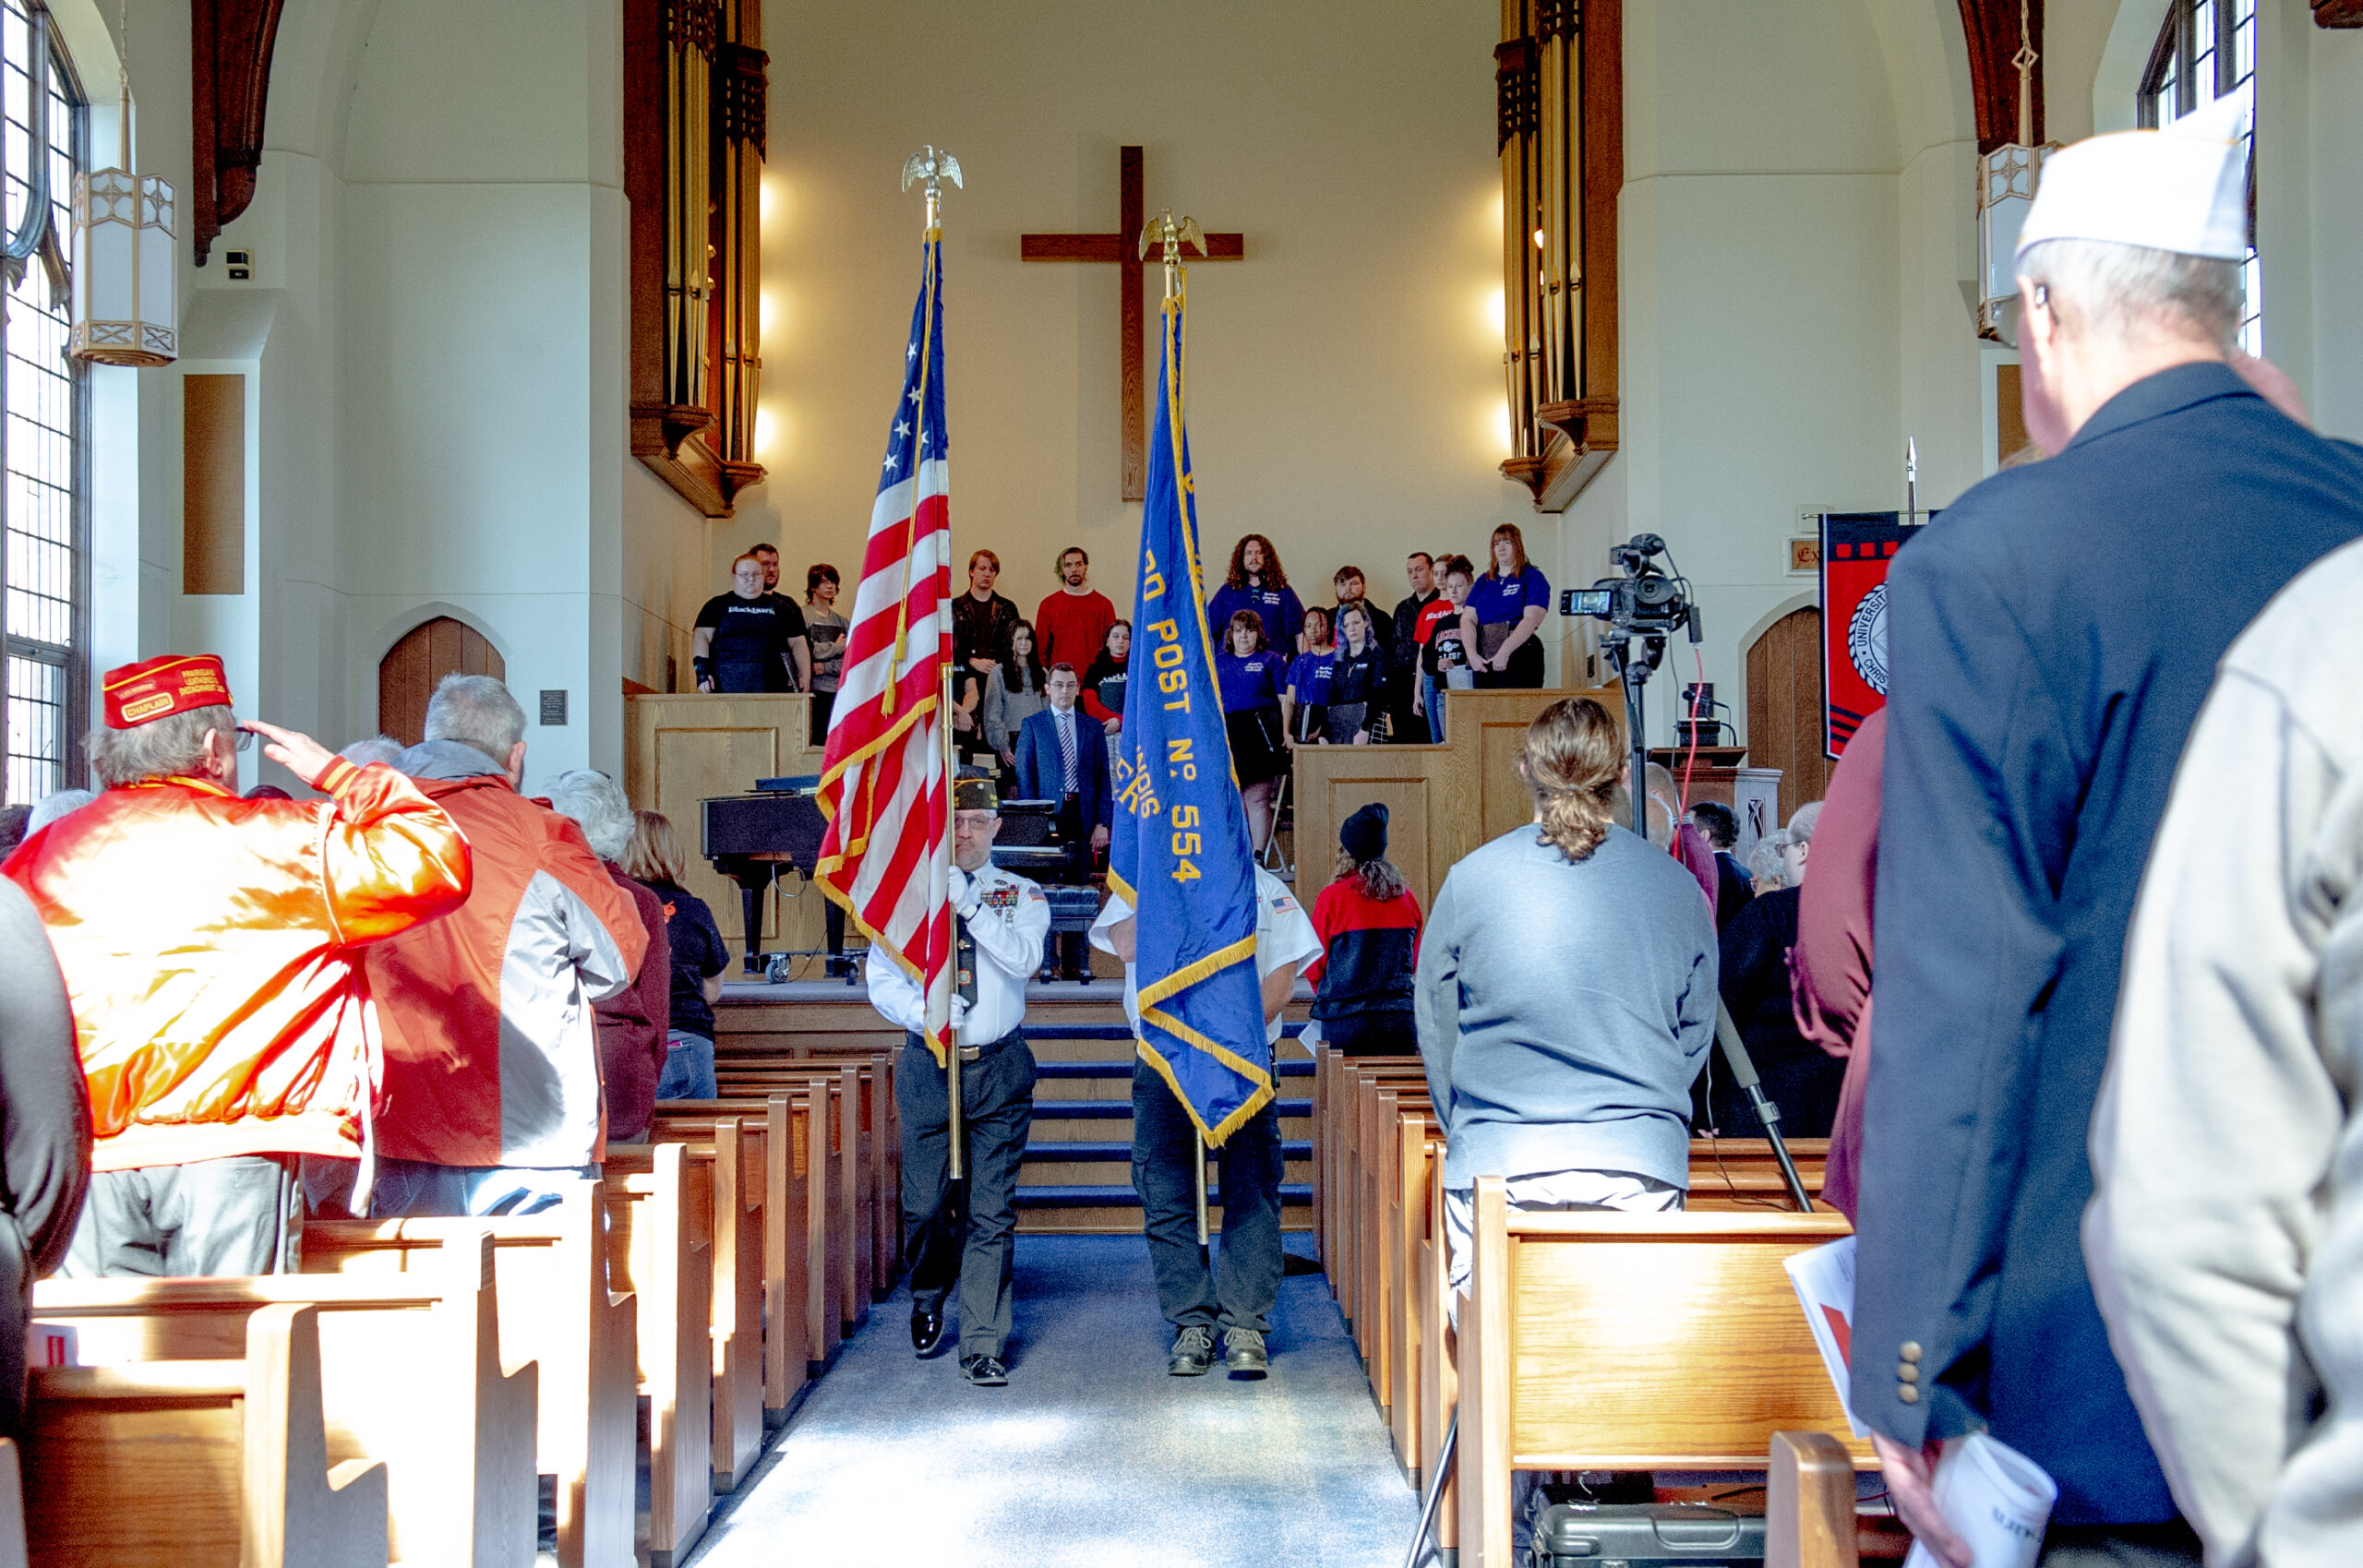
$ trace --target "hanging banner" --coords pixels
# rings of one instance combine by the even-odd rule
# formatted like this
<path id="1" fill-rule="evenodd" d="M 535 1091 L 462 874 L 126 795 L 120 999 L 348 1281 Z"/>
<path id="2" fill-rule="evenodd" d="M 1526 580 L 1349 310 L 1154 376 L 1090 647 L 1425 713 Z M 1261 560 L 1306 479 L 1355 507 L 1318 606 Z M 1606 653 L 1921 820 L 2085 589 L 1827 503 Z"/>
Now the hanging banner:
<path id="1" fill-rule="evenodd" d="M 1919 531 L 1896 511 L 1820 514 L 1825 754 L 1838 759 L 1862 723 L 1884 704 L 1889 686 L 1886 580 L 1893 557 Z"/>

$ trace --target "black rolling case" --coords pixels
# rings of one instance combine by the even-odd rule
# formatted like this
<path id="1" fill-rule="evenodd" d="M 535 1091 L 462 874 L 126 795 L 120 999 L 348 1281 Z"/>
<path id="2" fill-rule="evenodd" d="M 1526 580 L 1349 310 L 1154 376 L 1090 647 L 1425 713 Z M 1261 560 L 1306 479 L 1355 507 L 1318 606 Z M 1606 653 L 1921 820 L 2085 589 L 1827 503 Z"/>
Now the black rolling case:
<path id="1" fill-rule="evenodd" d="M 1556 1503 L 1542 1508 L 1532 1519 L 1530 1543 L 1521 1568 L 1719 1568 L 1762 1563 L 1765 1553 L 1765 1519 L 1699 1503 Z"/>

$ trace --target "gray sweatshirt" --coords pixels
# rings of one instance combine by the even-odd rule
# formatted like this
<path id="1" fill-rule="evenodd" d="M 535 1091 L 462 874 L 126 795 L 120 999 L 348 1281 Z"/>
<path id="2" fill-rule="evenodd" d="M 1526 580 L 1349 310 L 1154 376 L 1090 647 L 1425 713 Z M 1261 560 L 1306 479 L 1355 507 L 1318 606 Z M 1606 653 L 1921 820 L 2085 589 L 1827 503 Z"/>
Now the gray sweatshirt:
<path id="1" fill-rule="evenodd" d="M 1687 1190 L 1689 1089 L 1712 1038 L 1717 999 L 1717 943 L 1712 914 L 1694 877 L 1670 855 L 1618 826 L 1582 861 L 1571 863 L 1530 824 L 1490 842 L 1454 866 L 1438 895 L 1422 942 L 1414 987 L 1419 1035 L 1429 1086 L 1447 1136 L 1446 1189 L 1468 1188 L 1479 1175 L 1519 1176 L 1574 1169 L 1629 1172 Z"/>

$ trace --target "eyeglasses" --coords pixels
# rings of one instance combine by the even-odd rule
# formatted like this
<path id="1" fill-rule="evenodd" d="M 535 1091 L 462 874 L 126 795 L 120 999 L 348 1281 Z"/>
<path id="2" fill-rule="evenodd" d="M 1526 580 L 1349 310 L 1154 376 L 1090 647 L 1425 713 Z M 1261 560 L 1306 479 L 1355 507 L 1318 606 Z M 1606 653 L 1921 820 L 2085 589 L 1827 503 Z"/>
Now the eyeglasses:
<path id="1" fill-rule="evenodd" d="M 237 752 L 244 753 L 252 751 L 256 739 L 256 733 L 241 726 L 233 728 L 234 747 Z"/>
<path id="2" fill-rule="evenodd" d="M 2024 293 L 2014 293 L 1999 309 L 1997 316 L 1996 328 L 1997 339 L 2007 347 L 2015 350 L 2020 348 L 2026 299 Z M 2048 308 L 2049 301 L 2047 285 L 2036 284 L 2033 290 L 2034 302 Z"/>

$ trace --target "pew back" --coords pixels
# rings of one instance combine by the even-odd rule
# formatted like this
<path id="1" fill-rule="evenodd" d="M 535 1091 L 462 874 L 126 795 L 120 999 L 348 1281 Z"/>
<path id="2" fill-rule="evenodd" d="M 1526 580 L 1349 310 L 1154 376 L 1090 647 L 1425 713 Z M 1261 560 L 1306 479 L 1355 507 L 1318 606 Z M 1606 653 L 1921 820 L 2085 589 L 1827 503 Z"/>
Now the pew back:
<path id="1" fill-rule="evenodd" d="M 0 1546 L 0 1563 L 135 1568 L 166 1561 L 194 1568 L 380 1568 L 389 1562 L 387 1468 L 362 1459 L 330 1466 L 321 1400 L 318 1308 L 284 1302 L 264 1307 L 247 1316 L 244 1360 L 172 1360 L 116 1367 L 36 1369 L 30 1381 L 25 1450 L 30 1492 L 21 1490 L 14 1444 L 6 1456 L 11 1538 Z"/>
<path id="2" fill-rule="evenodd" d="M 1464 1568 L 1505 1568 L 1509 1561 L 1508 1479 L 1511 1469 L 1755 1469 L 1763 1466 L 1775 1432 L 1849 1430 L 1782 1264 L 1785 1258 L 1850 1233 L 1842 1216 L 1773 1213 L 1513 1214 L 1499 1179 L 1480 1178 L 1475 1191 L 1471 1286 L 1459 1327 L 1461 1419 L 1457 1472 Z M 1857 1465 L 1874 1465 L 1867 1443 L 1846 1443 Z"/>

